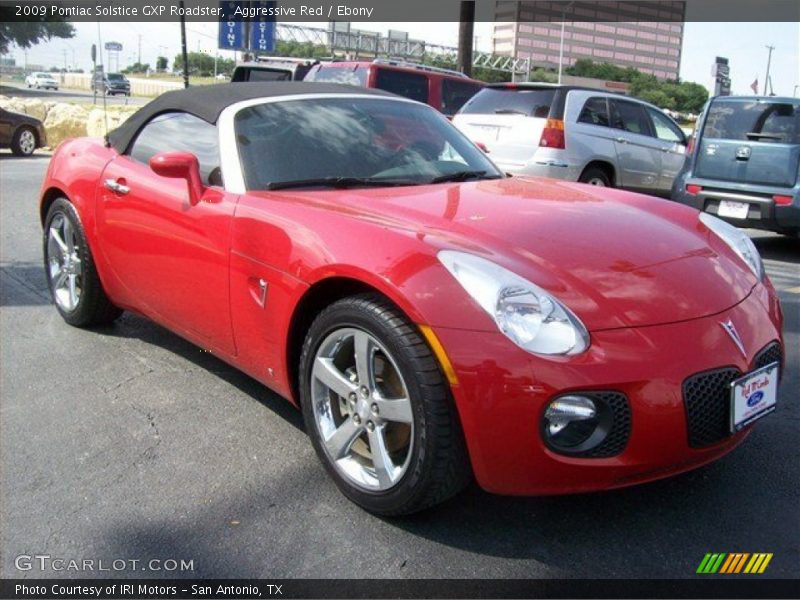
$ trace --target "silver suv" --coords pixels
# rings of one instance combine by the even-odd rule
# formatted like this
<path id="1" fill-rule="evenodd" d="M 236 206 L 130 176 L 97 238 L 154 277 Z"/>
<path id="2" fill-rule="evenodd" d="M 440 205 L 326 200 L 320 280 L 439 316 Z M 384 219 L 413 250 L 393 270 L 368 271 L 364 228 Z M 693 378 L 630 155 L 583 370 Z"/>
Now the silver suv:
<path id="1" fill-rule="evenodd" d="M 597 185 L 618 187 L 668 197 L 674 179 L 685 162 L 687 138 L 679 126 L 661 110 L 647 103 L 615 94 L 592 89 L 534 83 L 507 83 L 488 86 L 476 94 L 456 115 L 453 122 L 471 139 L 486 149 L 495 163 L 507 172 L 564 179 Z"/>

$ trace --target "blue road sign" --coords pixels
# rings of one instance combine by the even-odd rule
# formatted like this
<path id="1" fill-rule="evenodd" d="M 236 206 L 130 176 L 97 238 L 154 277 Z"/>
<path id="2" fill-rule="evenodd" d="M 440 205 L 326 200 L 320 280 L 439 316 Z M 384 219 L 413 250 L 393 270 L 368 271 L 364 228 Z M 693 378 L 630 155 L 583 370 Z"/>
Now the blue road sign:
<path id="1" fill-rule="evenodd" d="M 219 20 L 218 46 L 220 49 L 231 50 L 242 50 L 246 48 L 245 43 L 245 31 L 246 23 L 240 20 L 234 20 L 234 11 L 243 5 L 242 1 L 226 0 L 220 2 L 220 6 L 224 15 L 226 20 Z"/>
<path id="2" fill-rule="evenodd" d="M 251 22 L 250 39 L 250 50 L 254 51 L 269 52 L 274 51 L 275 43 L 275 20 L 274 16 L 259 16 Z M 251 3 L 252 6 L 256 6 L 260 8 L 269 8 L 274 10 L 276 2 L 273 0 L 258 0 Z"/>

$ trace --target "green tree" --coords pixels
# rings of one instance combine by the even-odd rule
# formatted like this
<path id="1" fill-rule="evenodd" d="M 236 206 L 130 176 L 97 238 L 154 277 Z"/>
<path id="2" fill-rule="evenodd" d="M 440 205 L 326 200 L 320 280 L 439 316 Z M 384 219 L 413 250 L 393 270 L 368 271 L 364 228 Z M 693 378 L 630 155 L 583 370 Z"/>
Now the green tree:
<path id="1" fill-rule="evenodd" d="M 696 83 L 666 80 L 660 80 L 652 75 L 642 73 L 632 67 L 625 68 L 605 63 L 598 64 L 588 59 L 580 59 L 572 66 L 565 70 L 567 74 L 577 76 L 629 83 L 629 92 L 631 96 L 642 99 L 660 107 L 681 112 L 698 113 L 708 98 L 708 93 L 704 86 Z"/>
<path id="2" fill-rule="evenodd" d="M 122 70 L 122 73 L 128 74 L 133 73 L 146 73 L 150 68 L 149 63 L 141 63 L 137 62 Z"/>
<path id="3" fill-rule="evenodd" d="M 215 67 L 215 56 L 200 52 L 188 52 L 188 58 L 189 74 L 193 76 L 208 77 L 214 75 Z M 226 59 L 217 57 L 216 61 L 218 74 L 231 74 L 235 63 L 232 59 Z M 182 55 L 178 54 L 173 61 L 173 71 L 179 73 L 183 71 L 183 60 Z"/>
<path id="4" fill-rule="evenodd" d="M 159 72 L 163 72 L 167 70 L 168 66 L 168 58 L 163 56 L 158 56 L 156 63 L 156 70 Z"/>
<path id="5" fill-rule="evenodd" d="M 74 26 L 67 22 L 50 20 L 44 21 L 11 22 L 11 17 L 4 13 L 12 13 L 13 7 L 0 9 L 2 16 L 0 20 L 0 53 L 6 53 L 11 45 L 15 44 L 21 48 L 28 48 L 43 40 L 48 40 L 52 38 L 70 38 L 75 36 Z"/>

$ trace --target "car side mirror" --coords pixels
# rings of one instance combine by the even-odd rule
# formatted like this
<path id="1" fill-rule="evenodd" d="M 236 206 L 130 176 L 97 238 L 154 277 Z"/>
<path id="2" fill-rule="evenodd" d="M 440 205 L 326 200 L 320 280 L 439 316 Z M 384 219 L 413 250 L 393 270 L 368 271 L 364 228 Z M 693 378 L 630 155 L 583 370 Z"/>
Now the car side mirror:
<path id="1" fill-rule="evenodd" d="M 202 196 L 205 188 L 200 175 L 199 161 L 194 154 L 187 152 L 165 152 L 156 154 L 150 158 L 149 163 L 151 170 L 162 177 L 183 179 L 187 182 L 190 204 L 193 206 L 197 204 Z"/>

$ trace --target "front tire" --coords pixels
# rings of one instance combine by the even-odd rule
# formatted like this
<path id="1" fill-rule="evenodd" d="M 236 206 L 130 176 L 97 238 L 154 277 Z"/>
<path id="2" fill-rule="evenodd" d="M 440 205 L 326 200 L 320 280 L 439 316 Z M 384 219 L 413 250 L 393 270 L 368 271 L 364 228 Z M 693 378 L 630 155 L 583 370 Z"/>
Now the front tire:
<path id="1" fill-rule="evenodd" d="M 122 310 L 112 304 L 104 292 L 77 212 L 72 204 L 63 197 L 55 200 L 48 211 L 45 222 L 43 240 L 46 277 L 52 298 L 58 311 L 66 322 L 77 327 L 84 327 L 109 324 L 121 315 Z"/>
<path id="2" fill-rule="evenodd" d="M 300 361 L 300 396 L 306 427 L 315 449 L 326 469 L 345 496 L 370 512 L 386 516 L 409 514 L 439 503 L 459 492 L 472 478 L 462 432 L 450 391 L 435 358 L 415 327 L 391 302 L 376 294 L 362 294 L 338 301 L 327 308 L 315 319 L 306 337 Z"/>
<path id="3" fill-rule="evenodd" d="M 15 132 L 10 147 L 13 154 L 17 156 L 27 157 L 32 155 L 37 146 L 37 138 L 34 129 L 28 126 L 22 125 Z"/>

